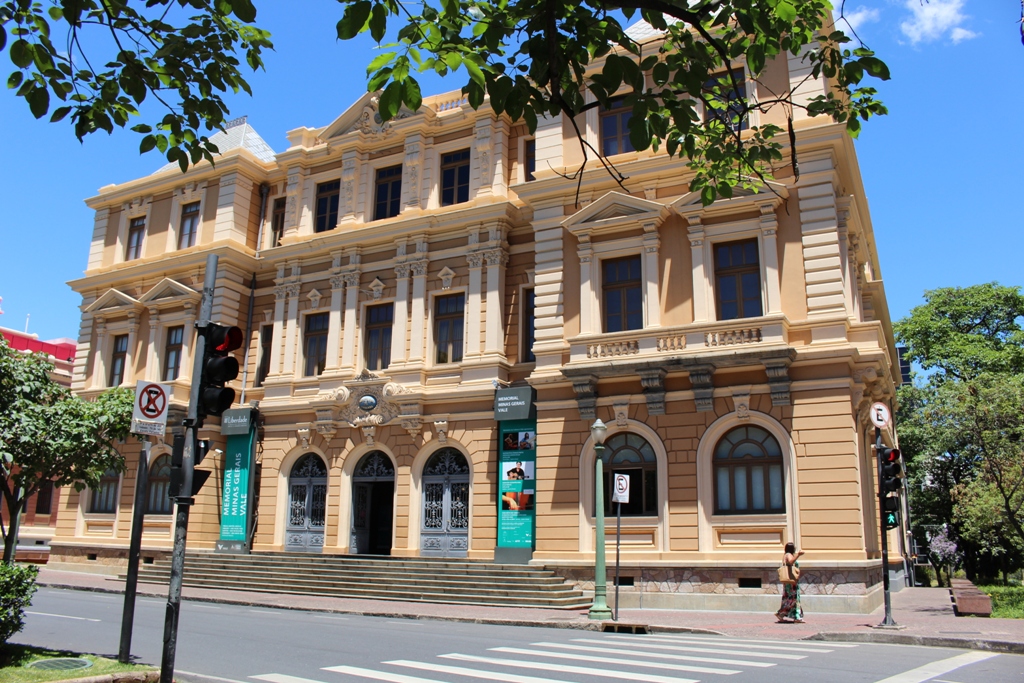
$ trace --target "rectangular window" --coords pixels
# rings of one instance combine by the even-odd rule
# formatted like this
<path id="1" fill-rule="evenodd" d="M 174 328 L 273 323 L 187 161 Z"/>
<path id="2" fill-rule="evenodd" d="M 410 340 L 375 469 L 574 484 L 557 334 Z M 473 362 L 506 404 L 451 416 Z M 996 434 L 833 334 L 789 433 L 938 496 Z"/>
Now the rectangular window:
<path id="1" fill-rule="evenodd" d="M 643 306 L 641 264 L 640 255 L 633 256 L 602 261 L 603 283 L 603 303 L 604 331 L 609 333 L 643 328 Z"/>
<path id="2" fill-rule="evenodd" d="M 467 149 L 441 155 L 441 205 L 446 206 L 466 202 L 469 198 L 470 158 L 470 151 Z"/>
<path id="3" fill-rule="evenodd" d="M 532 350 L 535 340 L 535 289 L 525 289 L 523 294 L 522 341 L 523 348 L 520 355 L 523 362 L 531 362 L 535 361 L 535 356 Z"/>
<path id="4" fill-rule="evenodd" d="M 90 510 L 91 513 L 107 514 L 112 514 L 116 512 L 117 502 L 117 493 L 119 481 L 119 476 L 116 470 L 111 469 L 107 471 L 102 475 L 99 486 L 91 491 Z"/>
<path id="5" fill-rule="evenodd" d="M 176 380 L 179 375 L 182 348 L 183 344 L 183 326 L 170 327 L 167 331 L 167 338 L 165 348 L 165 359 L 163 380 L 166 382 Z"/>
<path id="6" fill-rule="evenodd" d="M 402 169 L 401 165 L 386 168 L 378 169 L 376 173 L 374 221 L 397 216 L 400 212 Z"/>
<path id="7" fill-rule="evenodd" d="M 743 69 L 732 70 L 732 79 L 726 71 L 715 75 L 703 87 L 704 100 L 704 119 L 705 123 L 713 119 L 720 120 L 733 130 L 745 130 L 748 126 L 747 118 L 743 115 L 743 107 L 746 100 L 746 84 Z M 736 84 L 734 88 L 733 79 Z"/>
<path id="8" fill-rule="evenodd" d="M 759 266 L 757 241 L 753 239 L 715 245 L 715 272 L 717 315 L 719 320 L 725 320 L 761 316 L 762 311 L 760 270 Z"/>
<path id="9" fill-rule="evenodd" d="M 524 158 L 523 160 L 525 181 L 529 182 L 535 180 L 536 162 L 536 143 L 535 139 L 525 140 L 524 147 Z"/>
<path id="10" fill-rule="evenodd" d="M 273 329 L 273 325 L 263 325 L 260 330 L 260 362 L 256 376 L 255 387 L 261 387 L 269 374 L 272 349 Z"/>
<path id="11" fill-rule="evenodd" d="M 191 247 L 195 245 L 198 230 L 200 210 L 200 202 L 193 202 L 183 206 L 181 210 L 181 217 L 178 249 L 183 249 Z"/>
<path id="12" fill-rule="evenodd" d="M 128 335 L 118 335 L 114 337 L 109 379 L 109 387 L 115 387 L 120 386 L 124 379 L 126 358 L 128 347 Z"/>
<path id="13" fill-rule="evenodd" d="M 328 313 L 306 315 L 305 326 L 305 376 L 317 376 L 323 373 L 326 364 L 329 317 Z"/>
<path id="14" fill-rule="evenodd" d="M 140 258 L 142 254 L 142 247 L 145 230 L 145 217 L 131 218 L 127 239 L 125 258 L 126 262 Z"/>
<path id="15" fill-rule="evenodd" d="M 272 212 L 271 227 L 271 248 L 279 246 L 284 234 L 284 230 L 286 203 L 286 198 L 279 198 L 274 201 Z"/>
<path id="16" fill-rule="evenodd" d="M 317 184 L 315 204 L 315 219 L 314 228 L 316 233 L 332 230 L 337 226 L 340 191 L 340 180 Z"/>
<path id="17" fill-rule="evenodd" d="M 51 513 L 54 488 L 52 481 L 45 481 L 40 486 L 36 495 L 35 515 L 39 516 L 49 516 Z"/>
<path id="18" fill-rule="evenodd" d="M 393 320 L 393 304 L 386 304 L 369 307 L 366 314 L 366 345 L 365 356 L 366 368 L 371 371 L 377 371 L 387 369 L 390 363 Z"/>
<path id="19" fill-rule="evenodd" d="M 632 116 L 632 108 L 625 105 L 622 98 L 612 100 L 609 107 L 600 113 L 600 133 L 603 156 L 610 156 L 635 150 L 629 138 L 629 130 L 628 126 Z"/>
<path id="20" fill-rule="evenodd" d="M 464 333 L 464 312 L 465 294 L 455 294 L 437 298 L 435 313 L 435 336 L 437 343 L 436 363 L 440 364 L 460 362 L 463 357 Z"/>

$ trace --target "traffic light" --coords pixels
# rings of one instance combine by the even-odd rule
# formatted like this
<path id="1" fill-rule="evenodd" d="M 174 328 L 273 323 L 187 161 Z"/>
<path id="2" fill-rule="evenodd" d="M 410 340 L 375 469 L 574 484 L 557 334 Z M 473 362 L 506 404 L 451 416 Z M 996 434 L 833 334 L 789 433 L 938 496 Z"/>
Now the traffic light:
<path id="1" fill-rule="evenodd" d="M 884 512 L 885 527 L 887 530 L 896 529 L 899 525 L 899 514 L 898 509 Z"/>
<path id="2" fill-rule="evenodd" d="M 233 389 L 225 387 L 225 383 L 237 378 L 239 370 L 238 360 L 230 353 L 241 347 L 243 340 L 243 332 L 236 326 L 226 326 L 213 323 L 208 323 L 203 332 L 205 339 L 205 349 L 201 372 L 197 412 L 199 420 L 208 415 L 219 416 L 234 403 L 235 393 Z"/>
<path id="3" fill-rule="evenodd" d="M 886 492 L 894 492 L 899 491 L 902 487 L 902 480 L 904 473 L 899 449 L 894 448 L 882 447 L 880 450 L 880 455 L 882 462 L 882 480 L 881 482 L 882 490 Z"/>
<path id="4" fill-rule="evenodd" d="M 186 479 L 189 478 L 184 465 L 184 457 L 185 435 L 175 435 L 173 439 L 171 457 L 169 478 L 170 478 L 168 494 L 170 498 L 175 499 L 183 496 L 182 492 L 186 486 L 191 487 L 190 483 L 186 484 Z"/>

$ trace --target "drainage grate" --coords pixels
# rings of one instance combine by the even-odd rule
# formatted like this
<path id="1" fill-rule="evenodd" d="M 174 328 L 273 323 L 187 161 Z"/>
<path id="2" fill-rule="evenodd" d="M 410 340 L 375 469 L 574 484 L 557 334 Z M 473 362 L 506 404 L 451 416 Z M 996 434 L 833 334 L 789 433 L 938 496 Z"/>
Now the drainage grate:
<path id="1" fill-rule="evenodd" d="M 70 670 L 83 669 L 91 667 L 93 663 L 89 660 L 80 658 L 51 658 L 47 659 L 38 660 L 29 664 L 28 667 L 41 670 Z"/>
<path id="2" fill-rule="evenodd" d="M 643 634 L 647 634 L 648 630 L 646 625 L 633 624 L 613 622 L 604 622 L 602 630 L 604 632 L 620 633 Z"/>

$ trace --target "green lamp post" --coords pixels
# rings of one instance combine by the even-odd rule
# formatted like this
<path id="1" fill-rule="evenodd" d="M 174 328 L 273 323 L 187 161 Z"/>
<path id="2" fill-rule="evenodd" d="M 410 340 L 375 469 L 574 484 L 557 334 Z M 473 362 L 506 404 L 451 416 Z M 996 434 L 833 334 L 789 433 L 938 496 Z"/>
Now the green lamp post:
<path id="1" fill-rule="evenodd" d="M 594 443 L 595 455 L 595 515 L 596 533 L 594 599 L 588 614 L 589 618 L 595 620 L 606 620 L 611 618 L 612 612 L 607 603 L 605 543 L 605 515 L 603 462 L 604 454 L 604 441 L 607 430 L 606 425 L 598 418 L 591 427 L 591 431 Z"/>

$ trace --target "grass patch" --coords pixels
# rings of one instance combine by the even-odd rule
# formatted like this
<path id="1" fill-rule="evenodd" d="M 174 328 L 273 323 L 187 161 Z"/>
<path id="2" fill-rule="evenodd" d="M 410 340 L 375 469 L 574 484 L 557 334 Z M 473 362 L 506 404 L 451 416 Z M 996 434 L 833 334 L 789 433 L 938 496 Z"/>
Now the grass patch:
<path id="1" fill-rule="evenodd" d="M 992 601 L 993 611 L 991 616 L 995 618 L 1005 618 L 1024 619 L 1024 586 L 985 585 L 977 587 L 990 596 Z"/>
<path id="2" fill-rule="evenodd" d="M 21 645 L 7 644 L 0 647 L 0 683 L 41 683 L 130 671 L 142 671 L 153 670 L 153 667 L 121 663 L 117 661 L 92 655 Z M 87 659 L 94 663 L 88 668 L 63 671 L 37 670 L 26 665 L 41 659 L 60 658 L 67 657 Z"/>

